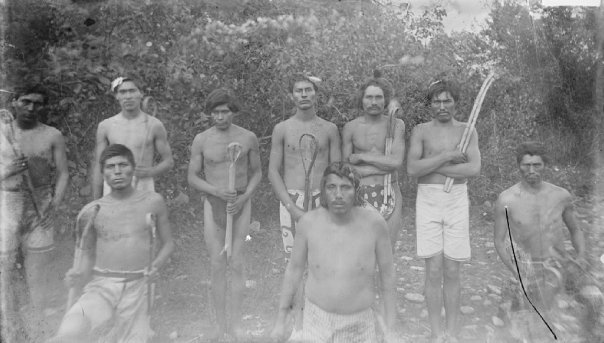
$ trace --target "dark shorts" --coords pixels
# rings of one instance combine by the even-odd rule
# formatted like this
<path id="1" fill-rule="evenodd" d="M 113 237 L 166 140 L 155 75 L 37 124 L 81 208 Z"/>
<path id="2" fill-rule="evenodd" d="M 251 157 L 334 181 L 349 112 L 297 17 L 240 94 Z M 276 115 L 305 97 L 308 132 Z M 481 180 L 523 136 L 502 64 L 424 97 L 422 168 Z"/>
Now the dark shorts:
<path id="1" fill-rule="evenodd" d="M 224 228 L 226 227 L 226 214 L 227 202 L 215 196 L 207 194 L 206 198 L 210 203 L 212 207 L 212 213 L 214 221 L 219 227 Z M 235 222 L 240 216 L 242 212 L 240 211 L 233 216 Z M 238 190 L 237 193 L 238 196 L 244 194 L 245 191 Z"/>

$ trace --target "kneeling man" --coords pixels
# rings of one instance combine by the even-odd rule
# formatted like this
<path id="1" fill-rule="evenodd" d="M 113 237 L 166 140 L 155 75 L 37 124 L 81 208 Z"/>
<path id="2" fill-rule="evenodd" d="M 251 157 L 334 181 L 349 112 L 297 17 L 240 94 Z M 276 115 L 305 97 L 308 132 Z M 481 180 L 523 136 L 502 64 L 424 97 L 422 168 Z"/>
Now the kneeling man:
<path id="1" fill-rule="evenodd" d="M 395 318 L 394 268 L 390 240 L 386 223 L 377 211 L 361 207 L 362 201 L 359 195 L 360 182 L 359 177 L 350 165 L 342 162 L 331 163 L 325 170 L 321 182 L 321 207 L 304 214 L 299 221 L 293 251 L 284 278 L 277 320 L 271 336 L 276 339 L 284 339 L 286 320 L 292 308 L 296 289 L 300 283 L 307 263 L 309 272 L 305 288 L 305 303 L 303 315 L 303 329 L 289 341 L 298 342 L 377 342 L 376 318 L 372 306 L 375 300 L 374 281 L 377 263 L 381 282 L 380 297 L 385 304 L 382 323 L 385 336 L 389 337 Z"/>
<path id="2" fill-rule="evenodd" d="M 90 279 L 84 288 L 83 294 L 67 312 L 60 326 L 56 337 L 50 342 L 84 342 L 93 341 L 100 328 L 111 322 L 111 326 L 107 335 L 110 341 L 125 342 L 148 342 L 152 334 L 149 324 L 148 278 L 156 277 L 158 270 L 165 262 L 174 249 L 168 218 L 167 208 L 162 196 L 150 190 L 135 190 L 131 183 L 135 168 L 133 153 L 124 145 L 114 144 L 107 147 L 100 155 L 100 163 L 105 182 L 111 187 L 111 193 L 86 205 L 78 216 L 78 226 L 88 221 L 94 206 L 99 205 L 100 209 L 88 234 L 83 237 L 84 248 L 79 269 L 72 269 L 67 272 L 66 283 L 71 287 L 80 285 Z M 161 248 L 149 267 L 150 246 L 152 231 L 147 224 L 146 219 L 148 213 L 154 213 L 157 219 L 157 235 L 161 241 Z"/>

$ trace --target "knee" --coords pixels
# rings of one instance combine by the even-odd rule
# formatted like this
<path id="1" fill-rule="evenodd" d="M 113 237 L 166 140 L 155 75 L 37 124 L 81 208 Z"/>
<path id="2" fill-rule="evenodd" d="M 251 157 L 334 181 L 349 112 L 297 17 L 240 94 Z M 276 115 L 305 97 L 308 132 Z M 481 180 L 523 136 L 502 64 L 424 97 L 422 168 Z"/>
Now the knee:
<path id="1" fill-rule="evenodd" d="M 90 330 L 91 327 L 90 320 L 86 317 L 79 314 L 68 313 L 64 318 L 61 324 L 55 337 L 48 341 L 49 342 L 58 343 L 81 342 L 82 340 Z"/>
<path id="2" fill-rule="evenodd" d="M 455 282 L 459 281 L 460 277 L 459 269 L 457 268 L 445 268 L 444 272 L 444 276 L 447 281 Z"/>

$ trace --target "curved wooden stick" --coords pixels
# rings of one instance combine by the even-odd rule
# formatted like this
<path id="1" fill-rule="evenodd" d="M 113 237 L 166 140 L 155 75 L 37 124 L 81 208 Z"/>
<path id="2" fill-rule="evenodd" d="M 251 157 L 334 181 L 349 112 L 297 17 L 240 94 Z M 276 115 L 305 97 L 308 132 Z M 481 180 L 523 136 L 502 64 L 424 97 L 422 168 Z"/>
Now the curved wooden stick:
<path id="1" fill-rule="evenodd" d="M 467 123 L 461 139 L 459 145 L 459 150 L 464 153 L 466 152 L 468 146 L 471 139 L 473 130 L 474 130 L 477 118 L 487 91 L 491 85 L 494 79 L 495 75 L 493 71 L 491 71 L 483 83 L 477 97 L 475 101 Z M 444 186 L 444 191 L 448 193 L 450 192 L 455 178 L 447 177 Z"/>
<path id="2" fill-rule="evenodd" d="M 236 167 L 236 163 L 241 154 L 242 148 L 241 144 L 235 142 L 231 142 L 227 147 L 227 154 L 229 158 L 230 162 L 228 170 L 228 191 L 235 191 Z M 232 250 L 232 240 L 233 218 L 233 214 L 229 214 L 227 210 L 226 219 L 225 244 L 221 254 L 226 251 L 227 259 L 230 258 Z"/>
<path id="3" fill-rule="evenodd" d="M 156 236 L 157 228 L 156 215 L 153 213 L 148 213 L 146 217 L 146 223 L 149 230 L 149 251 L 148 268 L 148 272 L 151 271 L 154 258 L 154 248 Z M 153 304 L 153 287 L 152 283 L 149 278 L 147 281 L 147 304 L 148 306 L 147 311 L 149 315 Z"/>
<path id="4" fill-rule="evenodd" d="M 316 158 L 318 154 L 318 145 L 317 140 L 315 136 L 309 133 L 305 133 L 300 136 L 299 143 L 299 151 L 301 158 L 305 174 L 304 197 L 303 208 L 305 212 L 312 208 L 312 196 L 310 188 L 310 177 Z M 305 162 L 307 156 L 303 156 L 307 152 L 306 148 L 310 149 L 311 154 L 311 159 L 308 165 Z M 303 150 L 303 145 L 306 145 L 304 148 Z M 303 144 L 303 141 L 307 143 Z"/>

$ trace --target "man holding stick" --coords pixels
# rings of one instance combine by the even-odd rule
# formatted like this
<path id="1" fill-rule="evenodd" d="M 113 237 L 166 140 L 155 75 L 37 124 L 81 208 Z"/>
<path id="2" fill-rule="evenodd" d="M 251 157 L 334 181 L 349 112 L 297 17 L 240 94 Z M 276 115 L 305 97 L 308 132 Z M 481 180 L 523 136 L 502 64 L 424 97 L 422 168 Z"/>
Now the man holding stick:
<path id="1" fill-rule="evenodd" d="M 133 183 L 136 189 L 155 190 L 153 178 L 169 171 L 174 164 L 170 147 L 167 140 L 167 134 L 164 126 L 157 118 L 141 110 L 141 102 L 143 95 L 137 82 L 132 78 L 126 77 L 118 77 L 111 83 L 111 90 L 120 104 L 121 112 L 99 123 L 96 135 L 96 152 L 92 175 L 92 184 L 93 198 L 97 199 L 106 194 L 110 189 L 107 184 L 103 184 L 103 179 L 100 171 L 99 160 L 100 153 L 110 144 L 122 144 L 128 147 L 133 153 L 135 157 L 136 167 Z M 156 151 L 159 155 L 161 160 L 159 164 L 153 166 Z"/>
<path id="2" fill-rule="evenodd" d="M 366 203 L 380 212 L 388 224 L 391 243 L 394 245 L 398 237 L 398 233 L 402 225 L 402 197 L 398 181 L 398 170 L 402 168 L 405 150 L 405 142 L 404 138 L 405 126 L 403 121 L 385 113 L 386 105 L 390 103 L 393 91 L 390 82 L 383 78 L 376 72 L 373 77 L 365 82 L 359 90 L 358 103 L 359 108 L 363 111 L 363 115 L 347 123 L 343 130 L 343 159 L 349 161 L 361 176 L 361 194 Z"/>
<path id="3" fill-rule="evenodd" d="M 412 132 L 408 157 L 407 170 L 409 175 L 418 178 L 418 190 L 416 208 L 417 254 L 426 261 L 425 292 L 431 330 L 431 338 L 436 342 L 443 342 L 445 336 L 441 323 L 441 311 L 443 299 L 446 316 L 446 332 L 449 337 L 448 342 L 455 342 L 459 331 L 460 279 L 461 262 L 470 260 L 469 220 L 469 205 L 466 182 L 467 178 L 479 175 L 481 164 L 477 133 L 473 130 L 469 132 L 470 138 L 466 153 L 460 151 L 458 147 L 467 125 L 454 119 L 459 98 L 458 88 L 451 81 L 439 80 L 430 84 L 426 99 L 431 109 L 432 121 L 417 125 Z M 447 176 L 454 179 L 452 190 L 448 193 L 443 189 Z"/>
<path id="4" fill-rule="evenodd" d="M 56 335 L 50 342 L 92 342 L 107 323 L 113 324 L 103 336 L 110 341 L 125 342 L 148 342 L 153 334 L 149 324 L 148 282 L 155 277 L 174 249 L 168 217 L 167 207 L 161 195 L 149 190 L 135 190 L 131 183 L 135 168 L 133 153 L 121 143 L 108 146 L 100 155 L 100 163 L 105 181 L 112 190 L 109 194 L 86 205 L 79 213 L 77 224 L 80 229 L 90 220 L 93 226 L 81 237 L 83 248 L 80 255 L 82 259 L 74 264 L 80 268 L 70 269 L 66 275 L 66 282 L 69 287 L 80 287 L 85 284 L 82 296 L 68 310 L 64 317 Z M 149 213 L 154 214 L 157 219 L 157 235 L 161 242 L 161 248 L 149 266 L 149 251 L 153 249 L 149 238 L 153 233 L 147 219 Z M 96 217 L 90 217 L 97 206 L 99 210 Z"/>
<path id="5" fill-rule="evenodd" d="M 376 211 L 361 207 L 359 176 L 349 164 L 341 162 L 331 163 L 325 170 L 321 182 L 320 207 L 307 213 L 299 221 L 291 259 L 284 277 L 277 321 L 271 334 L 271 338 L 281 341 L 285 339 L 286 323 L 294 304 L 294 298 L 307 265 L 309 270 L 305 288 L 305 303 L 303 315 L 303 329 L 291 336 L 291 342 L 322 342 L 345 343 L 351 342 L 378 343 L 378 336 L 375 323 L 379 322 L 386 339 L 390 343 L 395 320 L 394 264 L 387 226 L 383 218 Z M 384 312 L 376 315 L 372 307 L 376 297 L 374 281 L 377 266 L 379 270 L 380 297 L 384 302 Z"/>
<path id="6" fill-rule="evenodd" d="M 59 130 L 39 122 L 40 111 L 47 102 L 47 92 L 39 85 L 28 88 L 24 87 L 18 90 L 12 104 L 11 112 L 3 109 L 0 136 L 0 212 L 2 216 L 2 225 L 0 237 L 0 281 L 2 289 L 0 302 L 3 306 L 0 336 L 11 342 L 9 331 L 14 328 L 4 320 L 11 321 L 17 317 L 15 305 L 16 295 L 13 291 L 20 288 L 12 283 L 16 274 L 16 259 L 20 249 L 24 257 L 25 271 L 33 312 L 41 312 L 49 305 L 48 292 L 45 288 L 49 282 L 48 265 L 52 261 L 54 245 L 54 217 L 64 195 L 69 177 L 64 138 Z"/>
<path id="7" fill-rule="evenodd" d="M 262 177 L 258 139 L 254 133 L 232 123 L 233 117 L 239 110 L 236 100 L 229 92 L 223 89 L 217 89 L 209 94 L 205 106 L 213 119 L 214 125 L 196 136 L 192 144 L 188 175 L 188 181 L 191 186 L 205 194 L 204 205 L 204 235 L 211 262 L 211 279 L 213 303 L 216 314 L 217 328 L 209 337 L 213 340 L 220 339 L 228 332 L 237 338 L 241 338 L 241 307 L 245 285 L 244 260 L 244 241 L 249 229 L 251 214 L 251 198 Z M 227 328 L 226 293 L 227 285 L 226 274 L 229 249 L 231 249 L 229 265 L 231 269 L 231 326 Z M 234 189 L 230 189 L 228 171 L 235 171 L 234 180 Z M 232 230 L 231 242 L 225 242 L 228 230 Z M 229 222 L 228 216 L 232 218 L 232 227 L 226 227 Z M 239 152 L 228 151 L 238 146 Z M 203 172 L 204 178 L 198 175 Z"/>

